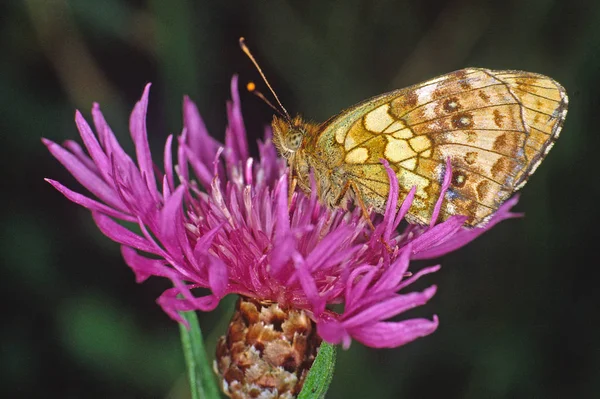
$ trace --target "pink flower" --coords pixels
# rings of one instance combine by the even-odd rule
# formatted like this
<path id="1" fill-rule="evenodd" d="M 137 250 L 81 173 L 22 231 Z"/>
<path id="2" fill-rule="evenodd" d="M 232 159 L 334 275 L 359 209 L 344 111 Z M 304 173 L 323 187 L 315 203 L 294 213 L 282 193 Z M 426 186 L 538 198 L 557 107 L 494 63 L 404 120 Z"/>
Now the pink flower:
<path id="1" fill-rule="evenodd" d="M 153 162 L 147 139 L 146 114 L 150 84 L 146 87 L 130 118 L 130 130 L 136 151 L 136 162 L 124 152 L 96 104 L 91 108 L 96 135 L 80 113 L 76 112 L 75 120 L 88 154 L 76 142 L 68 141 L 62 146 L 47 139 L 43 140 L 50 151 L 96 199 L 76 192 L 51 179 L 46 180 L 70 200 L 89 209 L 97 225 L 106 236 L 121 244 L 123 257 L 141 283 L 151 275 L 171 279 L 174 287 L 166 290 L 157 301 L 171 318 L 183 322 L 180 311 L 213 310 L 225 295 L 232 293 L 305 310 L 315 322 L 321 337 L 330 342 L 349 345 L 352 338 L 372 347 L 395 347 L 431 333 L 437 328 L 438 318 L 388 321 L 407 310 L 426 303 L 436 292 L 434 285 L 420 292 L 399 293 L 416 280 L 438 270 L 439 266 L 427 267 L 413 274 L 409 273 L 410 260 L 437 257 L 465 245 L 503 219 L 517 216 L 508 210 L 518 201 L 514 198 L 504 204 L 484 228 L 463 229 L 464 217 L 455 216 L 442 223 L 425 226 L 410 225 L 401 233 L 397 229 L 412 201 L 414 190 L 398 208 L 398 181 L 386 163 L 391 187 L 386 214 L 372 216 L 376 230 L 371 231 L 358 209 L 351 211 L 323 207 L 315 196 L 296 191 L 288 207 L 288 179 L 284 160 L 278 158 L 267 128 L 264 141 L 259 143 L 260 159 L 250 158 L 237 87 L 237 80 L 234 76 L 231 86 L 233 101 L 227 104 L 228 124 L 224 146 L 210 137 L 194 103 L 185 97 L 183 108 L 184 130 L 175 140 L 176 159 L 172 156 L 174 136 L 167 137 L 164 152 L 164 175 Z M 140 235 L 116 220 L 138 224 Z M 451 172 L 448 163 L 443 192 L 448 188 Z M 328 305 L 344 303 L 343 312 L 333 311 Z M 205 289 L 201 296 L 196 289 Z"/>

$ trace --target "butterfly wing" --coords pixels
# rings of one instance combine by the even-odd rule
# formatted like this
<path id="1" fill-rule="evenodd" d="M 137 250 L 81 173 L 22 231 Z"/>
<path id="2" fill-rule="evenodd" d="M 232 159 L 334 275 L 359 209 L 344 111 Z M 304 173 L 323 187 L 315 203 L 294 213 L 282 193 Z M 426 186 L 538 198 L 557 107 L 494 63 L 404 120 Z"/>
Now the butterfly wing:
<path id="1" fill-rule="evenodd" d="M 379 159 L 387 159 L 397 175 L 401 194 L 406 194 L 413 186 L 417 187 L 415 199 L 408 215 L 409 220 L 424 224 L 429 223 L 443 181 L 446 159 L 450 158 L 453 169 L 452 184 L 446 195 L 441 212 L 442 219 L 457 214 L 469 216 L 467 224 L 476 225 L 484 221 L 516 190 L 523 186 L 552 146 L 559 134 L 566 115 L 567 99 L 565 90 L 555 81 L 543 75 L 517 71 L 494 71 L 483 69 L 469 68 L 438 77 L 423 83 L 376 97 L 346 110 L 323 125 L 315 143 L 327 168 L 358 187 L 363 202 L 383 212 L 389 191 L 388 177 Z"/>

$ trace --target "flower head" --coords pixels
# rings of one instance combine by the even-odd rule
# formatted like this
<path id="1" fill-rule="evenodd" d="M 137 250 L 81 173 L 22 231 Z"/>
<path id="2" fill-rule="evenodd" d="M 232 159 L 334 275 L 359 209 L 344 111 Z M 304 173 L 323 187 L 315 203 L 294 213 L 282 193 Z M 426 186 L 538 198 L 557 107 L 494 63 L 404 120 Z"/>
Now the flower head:
<path id="1" fill-rule="evenodd" d="M 424 275 L 437 271 L 439 266 L 428 267 L 412 274 L 409 270 L 410 260 L 437 257 L 463 246 L 503 219 L 517 216 L 509 211 L 518 199 L 506 202 L 484 228 L 463 228 L 465 217 L 455 216 L 442 223 L 425 226 L 408 225 L 401 233 L 397 229 L 412 202 L 414 189 L 398 208 L 398 182 L 387 164 L 390 189 L 385 215 L 372 215 L 375 230 L 371 231 L 360 210 L 330 209 L 321 205 L 315 194 L 295 193 L 288 205 L 288 178 L 285 162 L 278 158 L 268 128 L 259 147 L 259 159 L 250 157 L 235 76 L 231 83 L 232 101 L 227 104 L 228 124 L 224 146 L 209 135 L 194 103 L 185 97 L 183 108 L 184 127 L 181 136 L 167 138 L 164 150 L 163 173 L 153 162 L 147 138 L 146 115 L 150 85 L 146 87 L 131 115 L 129 127 L 136 151 L 135 161 L 121 147 L 96 104 L 91 108 L 96 134 L 80 114 L 76 113 L 75 120 L 87 153 L 75 141 L 68 141 L 62 146 L 44 138 L 49 150 L 96 199 L 73 191 L 56 181 L 46 180 L 72 201 L 90 209 L 97 225 L 106 236 L 121 244 L 123 257 L 141 283 L 150 276 L 167 277 L 174 284 L 156 300 L 170 317 L 182 322 L 181 311 L 214 309 L 225 295 L 233 293 L 264 303 L 274 302 L 284 307 L 305 311 L 316 325 L 318 334 L 327 341 L 348 346 L 352 338 L 372 347 L 396 347 L 433 332 L 438 324 L 438 318 L 388 321 L 404 311 L 426 303 L 437 290 L 433 285 L 420 292 L 400 293 L 410 284 Z M 448 162 L 443 190 L 436 208 L 438 212 L 452 173 Z M 331 310 L 332 304 L 343 304 L 343 312 Z M 199 288 L 210 290 L 202 295 L 196 295 Z"/>

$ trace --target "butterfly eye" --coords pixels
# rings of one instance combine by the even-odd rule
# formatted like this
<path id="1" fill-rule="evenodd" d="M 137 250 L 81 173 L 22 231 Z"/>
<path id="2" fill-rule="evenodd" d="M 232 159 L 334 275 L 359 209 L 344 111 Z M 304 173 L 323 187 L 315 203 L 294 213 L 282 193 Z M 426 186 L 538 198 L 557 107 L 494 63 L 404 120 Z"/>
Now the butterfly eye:
<path id="1" fill-rule="evenodd" d="M 304 133 L 303 131 L 294 129 L 295 130 L 291 130 L 287 138 L 287 145 L 288 149 L 294 151 L 298 149 L 301 145 L 303 139 Z"/>

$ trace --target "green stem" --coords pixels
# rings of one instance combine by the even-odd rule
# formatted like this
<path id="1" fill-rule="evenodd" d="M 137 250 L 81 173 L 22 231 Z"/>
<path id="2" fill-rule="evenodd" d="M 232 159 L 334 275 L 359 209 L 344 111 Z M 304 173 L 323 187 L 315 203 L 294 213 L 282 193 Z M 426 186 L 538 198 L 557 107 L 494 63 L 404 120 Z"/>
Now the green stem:
<path id="1" fill-rule="evenodd" d="M 189 380 L 192 399 L 219 399 L 220 395 L 215 382 L 210 362 L 206 355 L 202 334 L 196 314 L 192 312 L 181 313 L 190 325 L 189 329 L 179 323 L 182 347 L 184 353 Z"/>
<path id="2" fill-rule="evenodd" d="M 298 399 L 319 399 L 324 398 L 332 379 L 336 361 L 336 347 L 325 342 L 323 342 L 319 348 L 317 356 L 312 366 L 304 383 L 303 388 L 298 397 Z"/>

